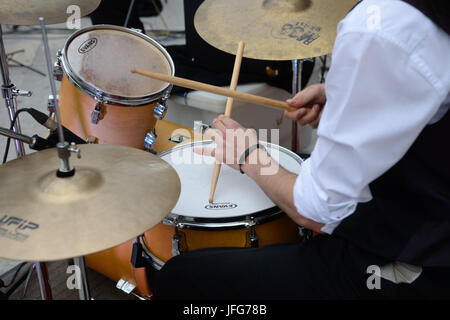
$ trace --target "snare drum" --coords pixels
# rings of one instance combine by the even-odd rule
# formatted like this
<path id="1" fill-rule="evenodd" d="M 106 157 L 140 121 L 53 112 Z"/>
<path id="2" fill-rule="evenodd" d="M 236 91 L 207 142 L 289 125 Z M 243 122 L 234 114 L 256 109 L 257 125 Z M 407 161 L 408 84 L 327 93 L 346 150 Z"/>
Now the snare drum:
<path id="1" fill-rule="evenodd" d="M 100 25 L 81 29 L 70 36 L 66 42 L 63 49 L 59 51 L 54 75 L 62 81 L 59 96 L 62 125 L 81 137 L 96 143 L 121 145 L 143 149 L 151 149 L 156 139 L 154 129 L 158 119 L 162 119 L 165 113 L 165 104 L 173 85 L 130 73 L 131 69 L 142 69 L 174 76 L 174 65 L 172 59 L 164 48 L 148 36 L 133 30 L 116 26 Z"/>
<path id="2" fill-rule="evenodd" d="M 161 158 L 174 167 L 180 177 L 181 185 L 181 192 L 179 200 L 170 214 L 163 220 L 163 224 L 151 229 L 139 238 L 144 250 L 153 262 L 153 267 L 159 270 L 165 262 L 175 255 L 192 250 L 211 247 L 257 247 L 269 244 L 294 242 L 299 240 L 298 226 L 277 207 L 266 195 L 252 179 L 227 166 L 222 167 L 214 198 L 214 203 L 210 204 L 208 201 L 215 159 L 198 155 L 193 152 L 194 147 L 201 147 L 211 143 L 211 140 L 191 143 L 174 148 L 160 154 Z M 263 143 L 272 157 L 286 169 L 298 175 L 302 162 L 301 158 L 287 149 L 270 143 Z M 277 171 L 277 166 L 272 169 Z"/>
<path id="3" fill-rule="evenodd" d="M 208 202 L 214 164 L 215 159 L 194 154 L 192 148 L 204 146 L 212 141 L 201 142 L 186 142 L 159 154 L 163 159 L 174 167 L 180 177 L 181 185 L 180 198 L 171 213 L 160 223 L 137 238 L 137 242 L 142 246 L 144 259 L 138 264 L 147 266 L 143 268 L 134 268 L 131 264 L 133 243 L 129 241 L 119 246 L 97 253 L 86 256 L 86 262 L 88 266 L 115 281 L 121 280 L 134 288 L 135 292 L 143 296 L 151 296 L 151 291 L 147 277 L 149 269 L 158 270 L 174 255 L 202 248 L 219 247 L 255 247 L 270 244 L 295 242 L 300 240 L 298 226 L 279 209 L 250 178 L 225 165 L 222 166 L 213 204 Z M 177 144 L 172 133 L 177 132 L 176 136 L 180 135 L 192 136 L 192 131 L 166 121 L 158 121 L 157 130 L 160 134 L 155 147 L 157 151 Z M 301 167 L 302 159 L 289 150 L 270 143 L 264 143 L 268 151 L 285 169 L 298 174 Z"/>

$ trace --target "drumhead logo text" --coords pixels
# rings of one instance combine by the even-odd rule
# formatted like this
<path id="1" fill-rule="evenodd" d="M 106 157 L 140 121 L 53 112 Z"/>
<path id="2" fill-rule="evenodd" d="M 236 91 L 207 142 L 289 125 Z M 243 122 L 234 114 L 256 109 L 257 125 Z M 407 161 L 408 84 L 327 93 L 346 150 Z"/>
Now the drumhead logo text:
<path id="1" fill-rule="evenodd" d="M 222 210 L 233 209 L 237 207 L 237 204 L 231 203 L 227 202 L 229 203 L 215 203 L 209 204 L 205 206 L 205 209 L 212 210 Z"/>
<path id="2" fill-rule="evenodd" d="M 96 45 L 98 41 L 97 38 L 91 38 L 80 44 L 82 45 L 78 48 L 78 52 L 81 54 L 84 54 L 88 52 L 93 49 Z"/>
<path id="3" fill-rule="evenodd" d="M 36 223 L 12 216 L 4 215 L 0 220 L 0 236 L 3 237 L 22 242 L 28 239 L 30 235 L 24 233 L 27 229 L 32 230 L 39 228 L 39 225 Z"/>

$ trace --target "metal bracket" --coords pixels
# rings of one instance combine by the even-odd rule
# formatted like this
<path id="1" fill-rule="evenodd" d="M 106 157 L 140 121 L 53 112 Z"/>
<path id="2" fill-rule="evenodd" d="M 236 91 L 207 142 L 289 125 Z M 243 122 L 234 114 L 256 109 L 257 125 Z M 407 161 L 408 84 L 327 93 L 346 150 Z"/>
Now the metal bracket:
<path id="1" fill-rule="evenodd" d="M 189 137 L 179 134 L 177 134 L 173 136 L 168 139 L 170 141 L 176 143 L 181 143 L 185 141 L 190 139 Z"/>
<path id="2" fill-rule="evenodd" d="M 255 227 L 253 225 L 248 233 L 249 238 L 250 242 L 250 247 L 253 248 L 259 247 L 259 239 L 256 233 Z"/>
<path id="3" fill-rule="evenodd" d="M 53 66 L 53 75 L 54 79 L 58 81 L 62 81 L 63 75 L 64 74 L 63 71 L 61 64 L 61 58 L 62 54 L 61 50 L 58 50 L 56 55 L 57 57 L 57 58 Z"/>
<path id="4" fill-rule="evenodd" d="M 82 158 L 81 157 L 81 151 L 78 146 L 77 146 L 75 142 L 71 142 L 69 148 L 68 146 L 68 151 L 73 152 L 71 153 L 76 153 L 78 159 Z"/>
<path id="5" fill-rule="evenodd" d="M 56 112 L 56 102 L 59 102 L 59 95 L 57 95 L 55 99 L 53 95 L 49 95 L 48 99 L 47 106 L 49 112 L 54 113 Z"/>
<path id="6" fill-rule="evenodd" d="M 170 96 L 170 92 L 168 90 L 161 99 L 161 101 L 157 103 L 156 107 L 155 107 L 153 116 L 158 120 L 162 120 L 167 112 L 168 106 L 167 108 L 166 103 Z"/>
<path id="7" fill-rule="evenodd" d="M 91 122 L 94 124 L 98 124 L 99 120 L 100 122 L 102 111 L 102 103 L 100 100 L 96 105 L 91 115 Z"/>
<path id="8" fill-rule="evenodd" d="M 144 146 L 147 151 L 151 153 L 155 154 L 157 153 L 153 150 L 153 146 L 156 141 L 157 137 L 155 130 L 146 134 L 146 136 L 144 140 Z"/>
<path id="9" fill-rule="evenodd" d="M 121 279 L 117 282 L 116 287 L 117 288 L 123 291 L 128 294 L 129 294 L 137 287 L 133 284 L 128 282 L 123 279 Z"/>
<path id="10" fill-rule="evenodd" d="M 180 254 L 180 247 L 179 245 L 180 237 L 178 233 L 175 233 L 175 234 L 172 239 L 172 248 L 171 252 L 173 256 L 176 256 Z"/>

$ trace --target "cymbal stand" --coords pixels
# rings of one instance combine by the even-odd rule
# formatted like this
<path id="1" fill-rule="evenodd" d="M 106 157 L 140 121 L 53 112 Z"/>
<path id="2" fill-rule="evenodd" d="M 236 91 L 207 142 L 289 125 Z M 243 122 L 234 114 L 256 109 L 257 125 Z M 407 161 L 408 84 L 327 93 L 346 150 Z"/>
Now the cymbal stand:
<path id="1" fill-rule="evenodd" d="M 78 279 L 80 287 L 79 288 L 79 294 L 80 300 L 91 300 L 88 284 L 86 272 L 85 259 L 84 257 L 77 257 L 73 259 L 76 266 L 77 265 L 80 271 L 80 278 Z"/>
<path id="2" fill-rule="evenodd" d="M 80 157 L 80 149 L 77 148 L 75 144 L 69 144 L 64 138 L 59 107 L 57 98 L 54 103 L 57 122 L 58 126 L 57 131 L 58 131 L 59 143 L 57 143 L 57 153 L 61 161 L 61 165 L 57 172 L 57 176 L 62 179 L 76 175 L 75 174 L 75 169 L 70 166 L 69 158 L 72 152 L 77 153 L 78 157 Z M 44 17 L 39 18 L 45 52 L 48 74 L 51 90 L 53 97 L 56 97 L 56 88 L 52 71 L 52 65 Z M 73 259 L 75 263 L 79 268 L 80 273 L 79 294 L 81 300 L 90 300 L 90 296 L 88 287 L 84 257 L 77 257 Z"/>
<path id="3" fill-rule="evenodd" d="M 2 28 L 0 24 L 0 65 L 2 76 L 3 84 L 1 88 L 8 112 L 11 124 L 13 120 L 17 109 L 17 96 L 31 96 L 31 91 L 18 90 L 14 84 L 11 81 L 9 76 L 8 61 L 3 40 Z M 52 297 L 50 286 L 48 280 L 47 265 L 38 261 L 35 265 L 38 277 L 41 295 L 42 299 L 51 301 Z M 14 140 L 17 157 L 19 158 L 25 155 L 24 145 L 22 141 L 16 139 Z M 15 133 L 21 133 L 21 128 L 19 119 L 16 119 L 13 129 Z"/>
<path id="4" fill-rule="evenodd" d="M 17 96 L 31 96 L 32 92 L 23 90 L 18 90 L 14 84 L 10 80 L 7 60 L 7 56 L 5 50 L 3 38 L 2 28 L 0 24 L 0 65 L 2 76 L 3 85 L 1 87 L 2 94 L 5 101 L 11 123 L 12 123 L 17 107 Z M 17 157 L 21 157 L 25 155 L 25 151 L 23 142 L 16 140 L 14 141 Z M 15 126 L 14 124 L 13 130 L 18 133 L 21 133 L 21 128 L 19 119 L 16 119 Z"/>
<path id="5" fill-rule="evenodd" d="M 53 300 L 51 288 L 49 282 L 47 265 L 48 264 L 40 262 L 36 262 L 35 265 L 36 271 L 37 273 L 41 297 L 44 300 Z"/>
<path id="6" fill-rule="evenodd" d="M 292 69 L 293 73 L 292 88 L 292 95 L 295 96 L 301 89 L 301 76 L 303 65 L 303 61 L 305 60 L 300 60 L 296 59 L 298 60 L 292 60 Z M 294 152 L 299 153 L 300 151 L 298 132 L 298 124 L 296 120 L 292 120 L 292 141 L 291 150 Z"/>

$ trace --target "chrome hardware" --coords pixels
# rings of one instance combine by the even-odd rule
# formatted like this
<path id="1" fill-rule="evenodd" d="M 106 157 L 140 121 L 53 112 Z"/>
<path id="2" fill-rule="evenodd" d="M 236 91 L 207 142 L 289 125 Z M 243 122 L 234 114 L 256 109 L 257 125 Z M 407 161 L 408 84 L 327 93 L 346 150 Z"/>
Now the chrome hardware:
<path id="1" fill-rule="evenodd" d="M 206 124 L 201 121 L 194 121 L 193 131 L 199 133 L 204 134 L 205 131 L 209 128 L 211 128 L 211 126 Z"/>
<path id="2" fill-rule="evenodd" d="M 177 134 L 173 136 L 168 139 L 170 141 L 176 143 L 181 143 L 185 141 L 190 139 L 189 137 L 179 134 Z"/>
<path id="3" fill-rule="evenodd" d="M 158 102 L 154 110 L 154 112 L 153 116 L 158 120 L 162 120 L 164 117 L 167 111 L 166 101 L 160 101 L 162 102 Z"/>
<path id="4" fill-rule="evenodd" d="M 53 66 L 53 75 L 54 79 L 58 81 L 62 81 L 63 75 L 63 70 L 61 64 L 61 58 L 62 54 L 61 50 L 58 50 L 56 55 L 57 57 L 57 58 Z"/>
<path id="5" fill-rule="evenodd" d="M 253 248 L 255 248 L 259 246 L 259 240 L 254 226 L 252 226 L 248 234 L 249 235 L 250 245 Z"/>
<path id="6" fill-rule="evenodd" d="M 176 232 L 172 239 L 172 248 L 171 252 L 173 256 L 176 256 L 180 254 L 180 244 L 179 246 L 180 237 L 178 233 Z"/>
<path id="7" fill-rule="evenodd" d="M 68 146 L 68 151 L 73 152 L 71 153 L 75 153 L 77 154 L 77 158 L 80 159 L 81 157 L 81 151 L 77 145 L 75 144 L 77 143 L 71 142 L 69 148 Z"/>
<path id="8" fill-rule="evenodd" d="M 130 28 L 130 30 L 143 34 L 143 30 L 138 28 Z"/>
<path id="9" fill-rule="evenodd" d="M 125 279 L 121 279 L 117 282 L 116 287 L 117 288 L 123 291 L 128 294 L 129 294 L 134 290 L 136 286 L 133 284 L 124 280 Z"/>
<path id="10" fill-rule="evenodd" d="M 19 96 L 24 96 L 28 97 L 32 96 L 32 92 L 27 90 L 20 90 L 15 87 L 15 85 L 6 86 L 2 85 L 4 86 L 1 86 L 3 93 L 3 97 L 5 98 L 10 97 L 15 98 Z"/>
<path id="11" fill-rule="evenodd" d="M 47 105 L 48 111 L 51 113 L 55 113 L 56 111 L 56 102 L 59 102 L 59 95 L 56 96 L 56 100 L 53 95 L 49 95 Z"/>
<path id="12" fill-rule="evenodd" d="M 96 105 L 91 115 L 91 121 L 93 124 L 97 124 L 100 120 L 102 111 L 102 103 L 100 100 Z"/>
<path id="13" fill-rule="evenodd" d="M 12 88 L 12 94 L 15 96 L 23 96 L 30 97 L 32 96 L 32 92 L 27 90 L 19 90 L 14 88 L 13 90 Z"/>
<path id="14" fill-rule="evenodd" d="M 162 120 L 164 117 L 166 113 L 168 108 L 166 105 L 166 103 L 170 96 L 170 91 L 172 87 L 172 85 L 169 86 L 170 89 L 165 92 L 160 102 L 158 102 L 154 110 L 154 118 L 156 118 L 158 120 Z"/>
<path id="15" fill-rule="evenodd" d="M 155 151 L 153 150 L 153 146 L 156 141 L 157 137 L 156 132 L 154 131 L 146 134 L 146 136 L 144 140 L 144 146 L 147 151 L 155 154 Z"/>

